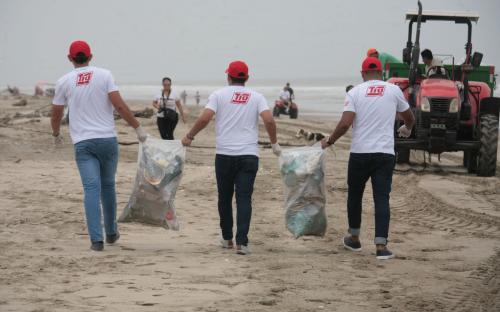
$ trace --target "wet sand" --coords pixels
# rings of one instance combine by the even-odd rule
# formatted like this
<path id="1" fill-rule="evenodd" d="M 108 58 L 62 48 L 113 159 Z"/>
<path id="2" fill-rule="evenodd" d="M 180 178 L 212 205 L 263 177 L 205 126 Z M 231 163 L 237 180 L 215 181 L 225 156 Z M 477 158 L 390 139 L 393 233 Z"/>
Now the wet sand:
<path id="1" fill-rule="evenodd" d="M 119 224 L 122 236 L 117 246 L 106 245 L 103 253 L 91 252 L 84 222 L 81 184 L 66 126 L 62 130 L 67 140 L 62 148 L 55 148 L 51 142 L 49 118 L 30 113 L 50 104 L 49 99 L 27 97 L 28 105 L 21 107 L 11 106 L 17 100 L 6 96 L 0 99 L 0 208 L 0 311 L 342 311 L 500 311 L 500 170 L 496 177 L 482 178 L 467 174 L 461 166 L 461 154 L 448 154 L 424 167 L 421 153 L 412 153 L 413 166 L 398 166 L 395 174 L 391 201 L 392 215 L 389 246 L 397 254 L 395 259 L 384 262 L 375 260 L 373 244 L 374 224 L 371 187 L 367 186 L 364 201 L 362 233 L 363 251 L 355 254 L 342 249 L 341 239 L 346 230 L 346 171 L 350 139 L 348 134 L 327 154 L 327 209 L 329 225 L 325 238 L 307 237 L 296 239 L 285 229 L 282 186 L 276 158 L 268 148 L 262 148 L 260 168 L 255 187 L 253 217 L 250 238 L 253 254 L 244 257 L 218 247 L 217 195 L 214 172 L 214 128 L 212 123 L 194 142 L 194 146 L 188 149 L 186 170 L 175 202 L 182 229 L 177 232 L 135 223 Z M 117 182 L 119 214 L 128 201 L 135 177 L 137 145 L 121 145 Z M 305 119 L 291 120 L 285 116 L 278 120 L 280 142 L 296 146 L 309 143 L 294 136 L 299 128 L 321 132 L 331 131 L 335 121 Z M 135 142 L 135 133 L 119 119 L 117 126 L 120 142 Z M 188 125 L 179 124 L 175 134 L 179 139 L 195 121 L 198 111 L 191 107 Z M 157 136 L 154 119 L 139 119 L 148 131 Z M 129 104 L 135 109 L 146 107 L 147 102 L 134 101 Z M 261 126 L 261 141 L 268 140 Z M 16 112 L 26 115 L 14 118 Z"/>

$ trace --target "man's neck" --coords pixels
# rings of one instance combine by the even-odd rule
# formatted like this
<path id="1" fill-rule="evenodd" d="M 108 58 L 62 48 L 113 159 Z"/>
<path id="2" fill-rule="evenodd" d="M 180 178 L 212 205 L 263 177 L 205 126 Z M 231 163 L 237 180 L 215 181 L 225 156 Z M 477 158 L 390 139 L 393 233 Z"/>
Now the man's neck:
<path id="1" fill-rule="evenodd" d="M 231 83 L 228 85 L 233 86 L 245 86 L 245 84 L 243 83 Z"/>
<path id="2" fill-rule="evenodd" d="M 87 62 L 83 64 L 74 64 L 74 68 L 80 68 L 89 66 L 89 62 Z"/>

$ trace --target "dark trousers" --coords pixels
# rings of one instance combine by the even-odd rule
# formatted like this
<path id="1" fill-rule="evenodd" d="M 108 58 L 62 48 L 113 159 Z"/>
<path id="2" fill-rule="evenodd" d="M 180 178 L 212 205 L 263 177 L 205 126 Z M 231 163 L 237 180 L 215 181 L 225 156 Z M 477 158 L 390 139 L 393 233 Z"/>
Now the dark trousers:
<path id="1" fill-rule="evenodd" d="M 232 156 L 216 154 L 215 165 L 218 193 L 218 207 L 220 219 L 220 225 L 222 232 L 223 240 L 232 240 L 233 236 L 233 219 L 232 204 L 233 194 L 236 193 L 237 219 L 236 245 L 248 245 L 248 234 L 250 225 L 252 210 L 252 194 L 259 161 L 258 157 L 253 155 Z"/>
<path id="2" fill-rule="evenodd" d="M 347 206 L 348 212 L 349 232 L 353 235 L 359 236 L 361 223 L 362 209 L 362 200 L 366 182 L 371 178 L 375 208 L 375 244 L 379 244 L 386 245 L 388 234 L 390 218 L 390 210 L 389 203 L 395 159 L 394 155 L 382 153 L 351 153 L 348 165 L 348 197 Z"/>
<path id="3" fill-rule="evenodd" d="M 178 122 L 178 115 L 176 112 L 174 116 L 172 113 L 172 117 L 157 117 L 157 123 L 161 138 L 165 140 L 174 140 L 174 131 Z"/>

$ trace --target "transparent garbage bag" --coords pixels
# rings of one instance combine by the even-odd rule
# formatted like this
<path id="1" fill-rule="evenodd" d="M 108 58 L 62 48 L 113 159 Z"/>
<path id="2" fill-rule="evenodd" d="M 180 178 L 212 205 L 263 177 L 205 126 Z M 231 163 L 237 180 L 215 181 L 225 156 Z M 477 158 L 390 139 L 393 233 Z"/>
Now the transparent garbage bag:
<path id="1" fill-rule="evenodd" d="M 167 229 L 178 230 L 179 228 L 174 202 L 177 189 L 181 181 L 185 159 L 185 149 L 179 140 L 163 140 L 155 138 L 149 136 L 145 142 L 139 144 L 138 165 L 136 177 L 132 193 L 128 203 L 119 219 L 120 222 L 139 222 L 154 225 L 161 226 Z"/>
<path id="2" fill-rule="evenodd" d="M 324 178 L 325 154 L 320 145 L 312 146 L 284 149 L 279 159 L 279 165 L 284 185 L 285 201 L 285 218 L 287 229 L 297 238 L 304 235 L 311 235 L 324 236 L 327 226 L 327 219 L 325 209 L 326 202 Z"/>

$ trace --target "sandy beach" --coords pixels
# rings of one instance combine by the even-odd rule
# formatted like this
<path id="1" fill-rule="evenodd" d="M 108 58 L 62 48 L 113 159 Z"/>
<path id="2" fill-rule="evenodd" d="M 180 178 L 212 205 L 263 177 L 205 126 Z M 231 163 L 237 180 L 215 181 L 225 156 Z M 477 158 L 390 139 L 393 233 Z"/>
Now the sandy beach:
<path id="1" fill-rule="evenodd" d="M 46 114 L 51 99 L 26 96 L 27 106 L 12 106 L 19 100 L 5 95 L 0 100 L 0 307 L 0 311 L 207 311 L 361 311 L 500 311 L 500 169 L 496 177 L 483 178 L 468 174 L 461 166 L 461 154 L 446 154 L 424 167 L 422 153 L 412 153 L 413 166 L 398 166 L 394 176 L 391 204 L 392 211 L 390 245 L 397 258 L 384 262 L 376 261 L 373 244 L 374 224 L 371 186 L 365 191 L 362 232 L 363 252 L 353 254 L 343 249 L 341 239 L 347 228 L 345 201 L 347 195 L 346 172 L 350 140 L 348 134 L 327 155 L 327 196 L 328 230 L 325 237 L 306 237 L 294 239 L 284 226 L 283 192 L 277 159 L 268 147 L 262 146 L 260 168 L 255 187 L 252 226 L 250 232 L 251 256 L 241 256 L 220 248 L 214 163 L 214 125 L 210 124 L 187 151 L 187 163 L 176 201 L 181 230 L 177 232 L 135 223 L 119 223 L 122 236 L 117 246 L 106 245 L 103 253 L 91 252 L 84 219 L 81 182 L 76 166 L 67 126 L 62 127 L 66 142 L 62 148 L 54 147 L 50 131 L 50 121 Z M 128 201 L 136 173 L 137 145 L 120 145 L 120 159 L 117 177 L 118 210 L 120 214 Z M 279 140 L 284 145 L 304 145 L 309 143 L 294 136 L 299 128 L 326 133 L 334 127 L 335 119 L 307 120 L 300 117 L 297 121 L 282 117 L 277 121 Z M 121 120 L 117 120 L 119 142 L 135 142 L 135 133 Z M 181 139 L 200 111 L 189 106 L 188 125 L 180 123 L 176 131 L 176 137 Z M 141 122 L 150 134 L 157 135 L 155 120 L 140 118 Z M 131 101 L 132 109 L 143 109 L 150 102 Z M 265 131 L 261 128 L 261 141 L 267 141 Z"/>

